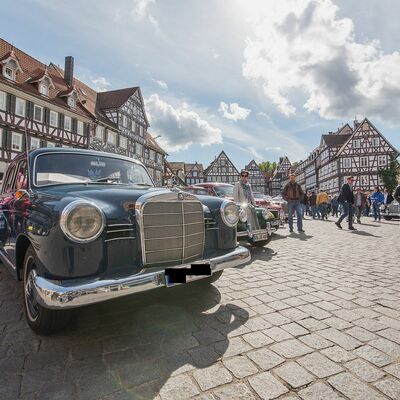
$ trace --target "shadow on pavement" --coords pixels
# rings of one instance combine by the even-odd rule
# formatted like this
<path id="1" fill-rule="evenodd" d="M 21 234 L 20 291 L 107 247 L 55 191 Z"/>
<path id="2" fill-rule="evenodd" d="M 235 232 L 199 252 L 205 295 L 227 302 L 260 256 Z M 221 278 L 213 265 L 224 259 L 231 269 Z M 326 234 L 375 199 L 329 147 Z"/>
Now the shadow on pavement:
<path id="1" fill-rule="evenodd" d="M 195 368 L 199 370 L 195 374 L 201 374 L 201 369 L 216 363 L 232 345 L 228 335 L 241 327 L 247 322 L 249 315 L 246 310 L 233 304 L 221 305 L 221 293 L 217 288 L 204 282 L 196 282 L 187 285 L 160 289 L 107 302 L 76 311 L 72 326 L 69 331 L 51 337 L 43 338 L 43 341 L 63 342 L 72 345 L 71 354 L 65 365 L 65 382 L 76 387 L 78 399 L 107 398 L 106 394 L 118 393 L 117 399 L 153 399 L 170 377 Z M 163 390 L 175 390 L 183 385 L 189 393 L 196 396 L 198 388 L 184 375 L 173 379 L 176 382 L 167 385 Z M 234 337 L 233 341 L 243 341 Z M 175 398 L 173 392 L 169 398 Z"/>
<path id="2" fill-rule="evenodd" d="M 356 231 L 349 231 L 349 233 L 362 236 L 366 236 L 370 237 L 381 238 L 381 236 L 379 236 L 363 231 L 358 230 Z"/>
<path id="3" fill-rule="evenodd" d="M 277 252 L 268 247 L 268 243 L 266 246 L 260 248 L 254 247 L 251 248 L 251 261 L 258 260 L 266 261 L 270 261 L 274 256 L 278 254 Z"/>
<path id="4" fill-rule="evenodd" d="M 296 239 L 303 241 L 306 241 L 314 237 L 312 236 L 314 235 L 308 235 L 305 233 L 299 233 L 293 232 L 288 234 L 287 238 Z"/>

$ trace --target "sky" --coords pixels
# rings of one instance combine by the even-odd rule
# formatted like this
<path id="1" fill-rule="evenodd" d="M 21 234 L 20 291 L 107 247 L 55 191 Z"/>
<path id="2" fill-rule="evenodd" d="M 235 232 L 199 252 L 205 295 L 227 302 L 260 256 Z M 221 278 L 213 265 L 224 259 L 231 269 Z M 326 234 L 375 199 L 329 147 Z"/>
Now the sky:
<path id="1" fill-rule="evenodd" d="M 278 160 L 280 156 L 288 156 L 291 161 L 303 160 L 319 143 L 321 134 L 336 130 L 344 124 L 367 117 L 396 148 L 400 150 L 400 29 L 398 23 L 400 4 L 398 0 L 118 0 L 111 1 L 97 0 L 18 0 L 10 7 L 1 7 L 0 36 L 17 47 L 45 63 L 53 62 L 63 67 L 65 56 L 72 55 L 75 60 L 75 76 L 99 91 L 135 86 L 141 87 L 150 124 L 149 131 L 168 152 L 169 161 L 201 162 L 206 167 L 223 149 L 240 170 L 254 158 L 257 162 Z"/>

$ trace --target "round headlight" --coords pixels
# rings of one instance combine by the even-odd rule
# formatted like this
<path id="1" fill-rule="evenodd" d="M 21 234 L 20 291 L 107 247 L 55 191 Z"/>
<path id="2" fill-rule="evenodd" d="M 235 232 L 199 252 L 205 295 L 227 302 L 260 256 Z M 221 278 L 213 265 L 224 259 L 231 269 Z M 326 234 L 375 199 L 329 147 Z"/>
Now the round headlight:
<path id="1" fill-rule="evenodd" d="M 221 205 L 220 210 L 222 219 L 226 225 L 230 227 L 234 227 L 238 223 L 239 217 L 239 213 L 238 208 L 236 204 L 230 201 L 224 201 Z"/>
<path id="2" fill-rule="evenodd" d="M 95 240 L 103 231 L 105 224 L 105 218 L 101 209 L 96 205 L 92 203 L 83 201 L 75 201 L 66 206 L 62 212 L 60 220 L 60 226 L 65 235 L 70 239 L 76 242 L 87 242 Z"/>
<path id="3" fill-rule="evenodd" d="M 274 215 L 271 212 L 264 208 L 262 211 L 262 215 L 265 220 L 270 219 L 274 219 Z"/>
<path id="4" fill-rule="evenodd" d="M 241 208 L 239 211 L 239 220 L 244 223 L 247 221 L 247 211 L 245 209 Z"/>

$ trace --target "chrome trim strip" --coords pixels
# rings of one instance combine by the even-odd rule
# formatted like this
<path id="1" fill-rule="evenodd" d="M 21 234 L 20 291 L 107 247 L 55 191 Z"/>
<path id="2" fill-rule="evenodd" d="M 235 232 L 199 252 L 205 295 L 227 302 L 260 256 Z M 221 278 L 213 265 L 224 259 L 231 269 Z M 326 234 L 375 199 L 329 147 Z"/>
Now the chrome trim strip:
<path id="1" fill-rule="evenodd" d="M 107 239 L 103 242 L 109 242 L 119 240 L 134 240 L 137 238 L 135 237 L 121 237 L 117 238 Z"/>
<path id="2" fill-rule="evenodd" d="M 108 230 L 106 231 L 107 235 L 109 233 L 114 233 L 125 232 L 134 231 L 134 229 L 132 228 L 128 229 L 124 229 L 114 230 Z"/>
<path id="3" fill-rule="evenodd" d="M 55 281 L 46 279 L 37 275 L 33 270 L 34 275 L 33 286 L 36 293 L 36 297 L 38 301 L 43 307 L 51 309 L 65 309 L 78 307 L 96 303 L 156 288 L 165 286 L 165 272 L 163 270 L 157 272 L 136 274 L 125 278 L 111 279 L 86 278 L 73 280 Z M 249 250 L 240 246 L 238 246 L 230 252 L 214 258 L 203 260 L 199 260 L 193 263 L 210 263 L 212 273 L 228 268 L 236 267 L 249 262 L 251 257 Z M 204 276 L 188 277 L 188 281 L 206 278 Z M 192 263 L 178 265 L 175 267 L 180 268 L 189 267 Z"/>

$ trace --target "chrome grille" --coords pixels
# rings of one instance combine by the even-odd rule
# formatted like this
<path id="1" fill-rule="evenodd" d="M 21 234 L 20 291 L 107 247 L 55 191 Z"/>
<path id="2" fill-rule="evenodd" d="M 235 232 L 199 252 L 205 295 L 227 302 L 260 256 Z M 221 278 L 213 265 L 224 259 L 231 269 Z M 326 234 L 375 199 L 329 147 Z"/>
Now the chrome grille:
<path id="1" fill-rule="evenodd" d="M 195 196 L 175 192 L 163 194 L 154 195 L 140 205 L 140 198 L 139 201 L 139 210 L 143 259 L 144 264 L 148 266 L 167 265 L 181 264 L 191 262 L 202 257 L 204 248 L 205 232 L 204 214 L 202 205 Z"/>

